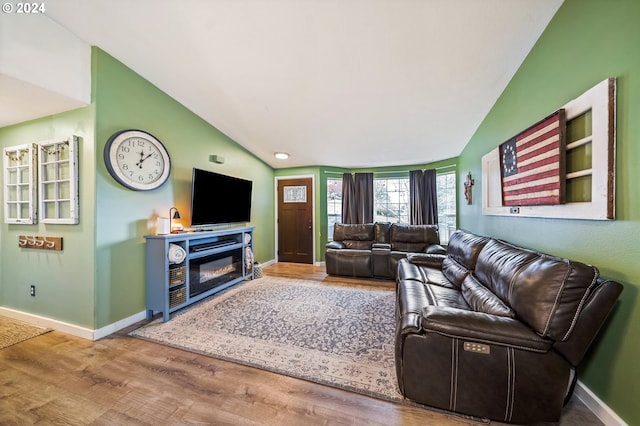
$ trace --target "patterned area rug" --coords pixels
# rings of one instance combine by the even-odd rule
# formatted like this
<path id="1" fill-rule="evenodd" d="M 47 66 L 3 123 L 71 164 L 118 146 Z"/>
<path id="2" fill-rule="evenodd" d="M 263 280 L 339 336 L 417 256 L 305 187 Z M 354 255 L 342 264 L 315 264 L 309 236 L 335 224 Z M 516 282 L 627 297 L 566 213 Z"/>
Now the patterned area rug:
<path id="1" fill-rule="evenodd" d="M 404 401 L 398 390 L 394 367 L 395 293 L 392 289 L 376 287 L 349 287 L 305 280 L 269 277 L 259 279 L 246 282 L 174 315 L 170 321 L 162 323 L 160 318 L 130 333 L 134 336 L 167 345 L 255 367 L 392 401 Z"/>
<path id="2" fill-rule="evenodd" d="M 5 317 L 0 316 L 0 349 L 2 349 L 51 331 L 50 329 L 34 326 L 20 321 Z"/>

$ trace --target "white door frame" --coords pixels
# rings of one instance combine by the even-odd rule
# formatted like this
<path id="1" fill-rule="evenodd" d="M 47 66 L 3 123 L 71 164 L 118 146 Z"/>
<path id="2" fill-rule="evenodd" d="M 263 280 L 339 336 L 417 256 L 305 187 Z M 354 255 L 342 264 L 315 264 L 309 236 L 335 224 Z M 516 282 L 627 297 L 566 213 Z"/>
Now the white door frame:
<path id="1" fill-rule="evenodd" d="M 309 174 L 307 175 L 280 176 L 276 176 L 274 181 L 275 207 L 275 256 L 276 262 L 278 262 L 279 244 L 278 238 L 279 234 L 278 222 L 278 184 L 280 180 L 304 179 L 311 178 L 312 184 L 311 206 L 312 210 L 312 261 L 315 266 L 317 264 L 316 259 L 316 211 L 315 206 L 316 202 L 315 197 L 316 197 L 315 190 L 315 174 Z"/>

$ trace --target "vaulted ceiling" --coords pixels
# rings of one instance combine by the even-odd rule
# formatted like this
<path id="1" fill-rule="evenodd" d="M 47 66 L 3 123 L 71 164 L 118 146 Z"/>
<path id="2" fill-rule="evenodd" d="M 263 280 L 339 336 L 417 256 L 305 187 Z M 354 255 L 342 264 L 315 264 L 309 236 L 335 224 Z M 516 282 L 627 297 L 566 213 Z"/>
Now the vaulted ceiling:
<path id="1" fill-rule="evenodd" d="M 458 156 L 560 6 L 561 0 L 134 0 L 48 0 L 46 15 L 90 45 L 99 46 L 273 167 L 328 165 L 354 168 L 425 163 Z M 284 162 L 273 157 L 274 151 L 287 151 L 291 158 Z"/>

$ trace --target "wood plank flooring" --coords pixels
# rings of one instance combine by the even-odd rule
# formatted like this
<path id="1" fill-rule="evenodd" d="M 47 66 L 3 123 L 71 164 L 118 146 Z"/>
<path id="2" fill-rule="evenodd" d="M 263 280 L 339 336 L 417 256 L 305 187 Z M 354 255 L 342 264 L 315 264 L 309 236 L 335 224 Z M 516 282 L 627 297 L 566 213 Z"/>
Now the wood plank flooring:
<path id="1" fill-rule="evenodd" d="M 176 349 L 127 336 L 128 329 L 93 342 L 55 331 L 0 350 L 0 425 L 9 425 L 296 425 L 465 425 L 478 423 L 454 416 L 385 401 Z M 277 264 L 264 268 L 265 275 L 306 278 L 339 282 L 346 280 L 326 276 L 324 267 L 295 264 Z M 601 424 L 579 401 L 574 401 L 566 408 L 561 425 L 578 425 Z M 370 280 L 348 279 L 352 285 L 366 285 Z M 375 281 L 376 285 L 394 286 L 393 282 Z"/>

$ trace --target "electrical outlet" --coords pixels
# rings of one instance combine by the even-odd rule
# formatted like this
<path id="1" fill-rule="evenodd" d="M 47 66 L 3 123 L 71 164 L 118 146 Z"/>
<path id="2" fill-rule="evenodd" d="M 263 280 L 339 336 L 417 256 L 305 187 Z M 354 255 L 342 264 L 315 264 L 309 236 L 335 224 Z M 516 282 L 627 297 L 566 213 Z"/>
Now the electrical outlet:
<path id="1" fill-rule="evenodd" d="M 30 288 L 30 295 L 35 297 L 35 285 L 31 285 Z"/>

